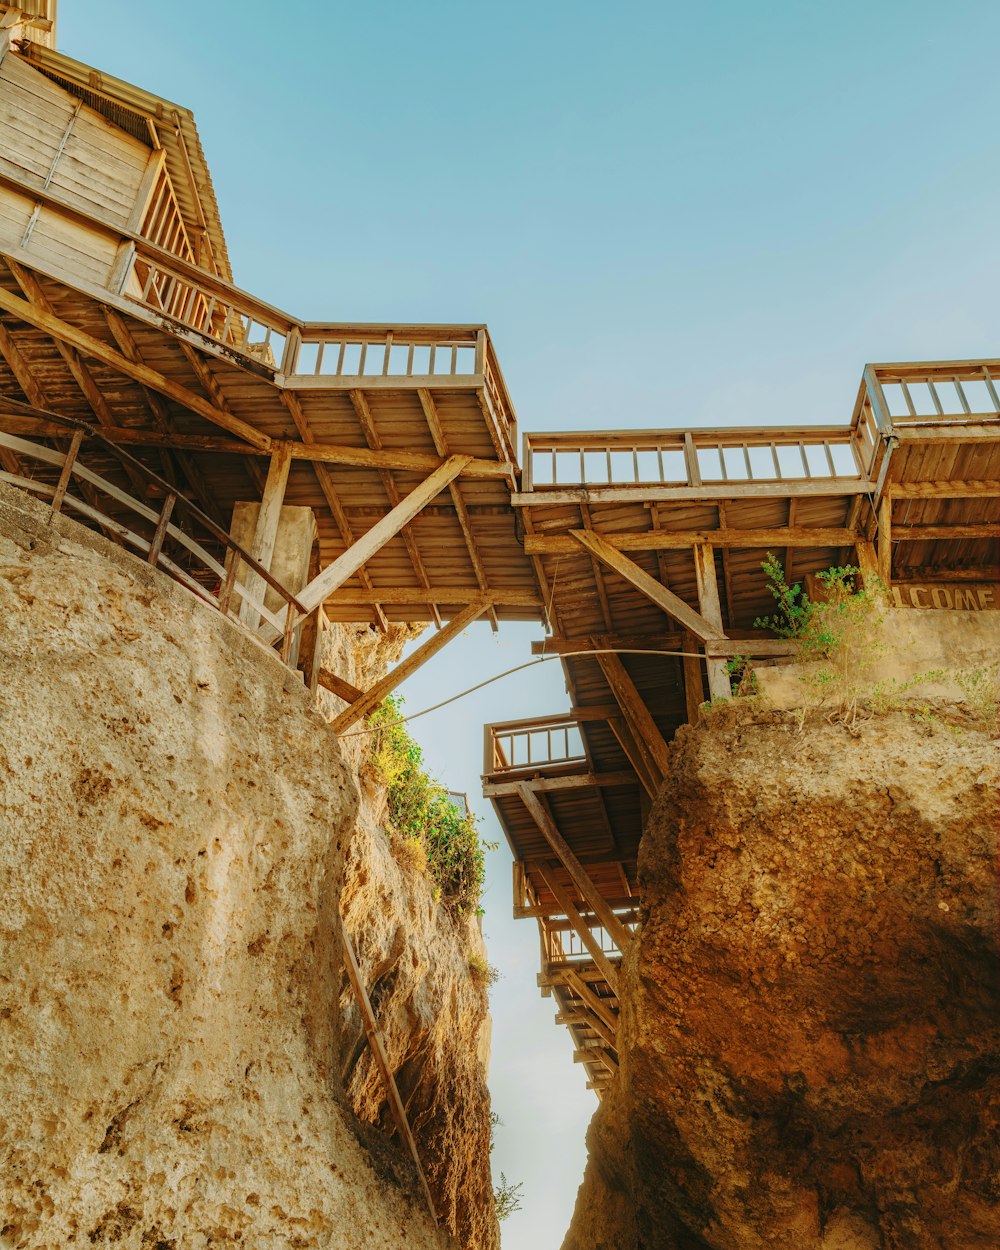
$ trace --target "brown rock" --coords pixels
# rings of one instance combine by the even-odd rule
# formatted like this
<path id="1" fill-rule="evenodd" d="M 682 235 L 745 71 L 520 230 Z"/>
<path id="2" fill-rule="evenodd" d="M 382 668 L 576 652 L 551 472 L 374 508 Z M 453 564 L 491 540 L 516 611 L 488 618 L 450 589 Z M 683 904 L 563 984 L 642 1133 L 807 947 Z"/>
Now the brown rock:
<path id="1" fill-rule="evenodd" d="M 641 852 L 644 927 L 624 970 L 621 1076 L 589 1130 L 590 1159 L 565 1250 L 753 1250 L 781 1246 L 804 1250 L 988 1250 L 1000 1244 L 1000 1096 L 997 928 L 998 759 L 993 729 L 956 707 L 924 723 L 898 711 L 861 724 L 856 738 L 816 717 L 800 733 L 791 716 L 761 713 L 678 733 L 667 784 L 651 814 Z"/>

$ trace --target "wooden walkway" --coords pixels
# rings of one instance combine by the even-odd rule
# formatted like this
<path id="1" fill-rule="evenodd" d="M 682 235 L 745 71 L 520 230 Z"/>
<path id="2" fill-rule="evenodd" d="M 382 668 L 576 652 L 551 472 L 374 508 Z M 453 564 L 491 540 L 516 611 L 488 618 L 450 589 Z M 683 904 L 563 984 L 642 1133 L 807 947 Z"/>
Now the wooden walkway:
<path id="1" fill-rule="evenodd" d="M 682 723 L 697 720 L 703 700 L 731 694 L 726 660 L 734 655 L 779 658 L 793 648 L 753 628 L 753 621 L 774 611 L 760 565 L 769 551 L 778 555 L 790 583 L 833 565 L 853 564 L 880 575 L 898 604 L 996 606 L 1000 599 L 1000 360 L 872 365 L 865 369 L 850 422 L 841 427 L 617 431 L 525 435 L 522 488 L 512 496 L 545 599 L 551 635 L 534 646 L 536 653 L 561 655 L 573 707 L 566 714 L 487 726 L 483 781 L 514 856 L 514 915 L 536 919 L 540 933 L 542 993 L 557 998 L 557 1020 L 571 1029 L 575 1054 L 599 1096 L 616 1071 L 616 971 L 635 919 L 638 896 L 636 857 L 642 825 L 667 770 L 671 738 Z"/>

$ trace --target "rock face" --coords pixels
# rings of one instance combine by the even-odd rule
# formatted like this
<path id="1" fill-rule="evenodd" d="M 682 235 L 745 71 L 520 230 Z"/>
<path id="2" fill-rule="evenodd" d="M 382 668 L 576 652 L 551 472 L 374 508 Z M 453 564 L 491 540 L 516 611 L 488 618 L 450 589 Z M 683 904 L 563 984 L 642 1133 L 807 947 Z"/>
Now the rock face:
<path id="1" fill-rule="evenodd" d="M 986 1250 L 1000 1245 L 1000 1017 L 997 951 L 998 758 L 994 727 L 955 706 L 942 705 L 921 720 L 897 710 L 862 724 L 856 737 L 816 716 L 799 729 L 793 717 L 777 712 L 723 713 L 707 727 L 681 729 L 673 749 L 671 775 L 651 815 L 640 854 L 645 925 L 624 969 L 621 1076 L 589 1130 L 590 1160 L 564 1250 L 727 1250 Z"/>
<path id="2" fill-rule="evenodd" d="M 379 999 L 375 962 L 396 959 L 395 989 L 382 989 L 389 1051 L 410 1061 L 403 1075 L 440 1208 L 469 1250 L 496 1246 L 496 1224 L 489 1200 L 472 1213 L 458 1195 L 463 1186 L 474 1204 L 489 1194 L 488 1117 L 482 1062 L 485 998 L 469 976 L 467 937 L 432 907 L 424 880 L 408 881 L 361 805 L 353 763 L 296 678 L 247 636 L 171 582 L 106 542 L 0 486 L 0 791 L 0 1247 L 30 1248 L 105 1245 L 131 1250 L 186 1250 L 212 1245 L 383 1250 L 452 1244 L 431 1222 L 404 1153 L 354 1117 L 351 1102 L 384 1128 L 384 1112 L 358 1040 L 359 1017 L 343 976 L 338 908 L 350 860 L 345 902 Z"/>

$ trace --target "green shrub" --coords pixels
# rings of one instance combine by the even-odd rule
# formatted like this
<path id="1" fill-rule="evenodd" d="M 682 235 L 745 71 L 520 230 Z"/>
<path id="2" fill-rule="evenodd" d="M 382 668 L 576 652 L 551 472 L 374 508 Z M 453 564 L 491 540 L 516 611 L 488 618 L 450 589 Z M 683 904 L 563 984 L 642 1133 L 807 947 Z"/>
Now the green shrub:
<path id="1" fill-rule="evenodd" d="M 464 916 L 477 910 L 485 879 L 485 851 L 495 846 L 481 840 L 474 815 L 470 812 L 464 813 L 448 796 L 443 786 L 431 779 L 423 767 L 421 749 L 400 720 L 402 698 L 390 696 L 368 717 L 368 727 L 374 731 L 369 738 L 369 759 L 374 772 L 386 787 L 389 833 L 393 838 L 418 840 L 426 855 L 426 871 L 439 888 L 442 899 L 457 915 Z"/>

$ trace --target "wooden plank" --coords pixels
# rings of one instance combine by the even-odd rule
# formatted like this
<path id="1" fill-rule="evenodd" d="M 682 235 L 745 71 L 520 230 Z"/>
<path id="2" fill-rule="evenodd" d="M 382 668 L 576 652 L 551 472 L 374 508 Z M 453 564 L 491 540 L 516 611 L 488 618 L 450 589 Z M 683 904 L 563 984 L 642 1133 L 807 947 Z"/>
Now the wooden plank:
<path id="1" fill-rule="evenodd" d="M 342 939 L 345 958 L 345 968 L 362 1016 L 362 1020 L 372 1053 L 383 1080 L 391 1112 L 401 1136 L 409 1151 L 417 1171 L 428 1209 L 436 1227 L 439 1223 L 438 1216 L 417 1148 L 389 1061 L 384 1042 L 365 987 L 355 951 L 345 924 L 341 919 Z"/>
<path id="2" fill-rule="evenodd" d="M 902 541 L 947 541 L 959 539 L 992 539 L 1000 537 L 1000 524 L 984 523 L 975 524 L 935 525 L 895 525 L 892 529 L 892 539 L 894 543 Z"/>
<path id="3" fill-rule="evenodd" d="M 377 707 L 387 695 L 460 632 L 477 619 L 488 609 L 489 597 L 482 597 L 453 619 L 419 648 L 398 664 L 379 682 L 354 702 L 332 722 L 333 729 L 340 734 Z"/>
<path id="4" fill-rule="evenodd" d="M 751 483 L 734 482 L 696 486 L 603 486 L 556 488 L 537 485 L 531 492 L 514 492 L 511 497 L 511 505 L 522 507 L 591 503 L 645 503 L 724 499 L 815 497 L 834 497 L 866 494 L 872 488 L 867 478 L 850 478 L 802 479 Z"/>
<path id="5" fill-rule="evenodd" d="M 572 535 L 579 545 L 594 555 L 642 593 L 666 613 L 701 639 L 726 637 L 721 626 L 721 615 L 718 624 L 711 622 L 686 604 L 682 599 L 664 587 L 649 574 L 607 542 L 603 536 L 583 530 L 573 530 Z"/>
<path id="6" fill-rule="evenodd" d="M 759 548 L 763 549 L 793 545 L 799 547 L 838 547 L 852 544 L 858 538 L 855 531 L 841 527 L 812 528 L 803 526 L 786 526 L 766 529 L 742 529 L 731 527 L 716 529 L 672 531 L 663 529 L 632 533 L 601 534 L 601 538 L 616 550 L 626 552 L 680 550 L 707 543 L 720 548 Z M 524 548 L 528 555 L 556 555 L 573 554 L 578 548 L 570 534 L 525 535 Z"/>
<path id="7" fill-rule="evenodd" d="M 891 583 L 892 561 L 892 501 L 890 496 L 885 496 L 879 501 L 877 548 L 878 574 L 884 586 L 888 588 Z"/>
<path id="8" fill-rule="evenodd" d="M 1000 480 L 968 480 L 911 482 L 894 480 L 888 489 L 893 498 L 910 499 L 953 499 L 983 497 L 993 498 L 1000 496 Z"/>
<path id="9" fill-rule="evenodd" d="M 628 950 L 631 942 L 631 934 L 619 920 L 604 900 L 586 871 L 557 828 L 544 802 L 527 783 L 519 783 L 517 789 L 522 801 L 555 854 L 569 874 L 580 895 L 598 918 L 605 930 L 623 953 Z"/>
<path id="10" fill-rule="evenodd" d="M 250 550 L 250 554 L 265 568 L 270 569 L 279 526 L 282 506 L 291 463 L 291 455 L 287 444 L 275 440 L 272 444 L 273 450 Z M 259 614 L 249 600 L 264 596 L 264 585 L 256 575 L 248 570 L 245 579 L 245 593 L 240 606 L 239 618 L 250 630 L 256 630 L 259 625 Z"/>
<path id="11" fill-rule="evenodd" d="M 409 587 L 384 588 L 380 587 L 365 591 L 360 591 L 350 588 L 342 588 L 337 591 L 336 600 L 337 605 L 365 605 L 379 603 L 398 606 L 431 603 L 452 606 L 471 603 L 480 599 L 483 595 L 475 588 L 438 586 L 426 591 Z M 541 609 L 541 597 L 535 592 L 516 589 L 498 588 L 489 592 L 487 597 L 492 605 Z"/>
<path id="12" fill-rule="evenodd" d="M 700 607 L 704 619 L 724 635 L 713 548 L 707 544 L 700 544 L 693 549 Z M 707 656 L 706 663 L 710 696 L 713 700 L 731 698 L 731 687 L 725 661 Z"/>
<path id="13" fill-rule="evenodd" d="M 617 995 L 619 986 L 618 972 L 583 919 L 569 895 L 558 882 L 554 872 L 541 861 L 533 861 L 528 867 L 530 871 L 537 872 L 555 899 L 593 960 L 595 965 L 603 974 L 609 986 Z"/>
<path id="14" fill-rule="evenodd" d="M 618 1017 L 616 1011 L 609 1001 L 596 994 L 582 977 L 571 969 L 567 969 L 563 981 L 574 993 L 591 1013 L 602 1021 L 615 1037 L 617 1033 Z"/>
<path id="15" fill-rule="evenodd" d="M 655 799 L 662 782 L 661 775 L 641 748 L 631 727 L 623 717 L 619 716 L 608 721 L 610 727 L 635 772 L 635 777 L 651 800 Z"/>
<path id="16" fill-rule="evenodd" d="M 901 444 L 924 443 L 964 443 L 1000 441 L 1000 421 L 988 418 L 979 423 L 957 420 L 934 425 L 908 425 L 896 424 L 892 434 Z"/>
<path id="17" fill-rule="evenodd" d="M 147 386 L 214 424 L 261 448 L 269 449 L 271 440 L 267 435 L 216 407 L 185 387 L 146 365 L 131 361 L 115 349 L 30 302 L 19 298 L 0 287 L 0 309 L 71 346 L 90 358 L 99 360 L 110 368 Z"/>
<path id="18" fill-rule="evenodd" d="M 471 458 L 467 456 L 451 456 L 377 523 L 350 548 L 325 569 L 303 589 L 298 598 L 310 610 L 331 595 L 403 528 L 418 512 L 461 472 Z"/>
<path id="19" fill-rule="evenodd" d="M 646 651 L 667 653 L 672 650 L 681 650 L 686 644 L 686 635 L 682 633 L 663 633 L 654 635 L 593 635 L 579 638 L 551 636 L 531 643 L 532 655 L 570 655 L 576 653 L 586 653 L 604 649 L 615 651 Z"/>
<path id="20" fill-rule="evenodd" d="M 794 640 L 778 639 L 730 639 L 722 642 L 710 641 L 705 643 L 705 652 L 709 657 L 725 659 L 740 656 L 751 658 L 784 657 L 792 657 L 798 654 L 798 645 Z"/>
<path id="21" fill-rule="evenodd" d="M 352 704 L 363 697 L 364 692 L 341 677 L 324 668 L 320 668 L 318 672 L 318 684 L 347 702 Z"/>
<path id="22" fill-rule="evenodd" d="M 648 757 L 652 772 L 661 786 L 670 766 L 670 751 L 646 704 L 618 655 L 597 653 L 598 662 L 627 723 L 641 749 Z"/>
<path id="23" fill-rule="evenodd" d="M 636 776 L 630 769 L 611 772 L 601 773 L 589 772 L 545 778 L 541 777 L 506 782 L 502 781 L 485 783 L 482 788 L 483 796 L 492 798 L 520 794 L 522 786 L 526 786 L 534 792 L 541 793 L 582 788 L 597 787 L 631 786 L 636 784 Z"/>
<path id="24" fill-rule="evenodd" d="M 682 656 L 686 715 L 689 724 L 696 724 L 700 721 L 701 707 L 705 700 L 704 685 L 700 658 L 695 652 L 698 642 L 689 634 L 684 650 L 691 653 Z"/>

